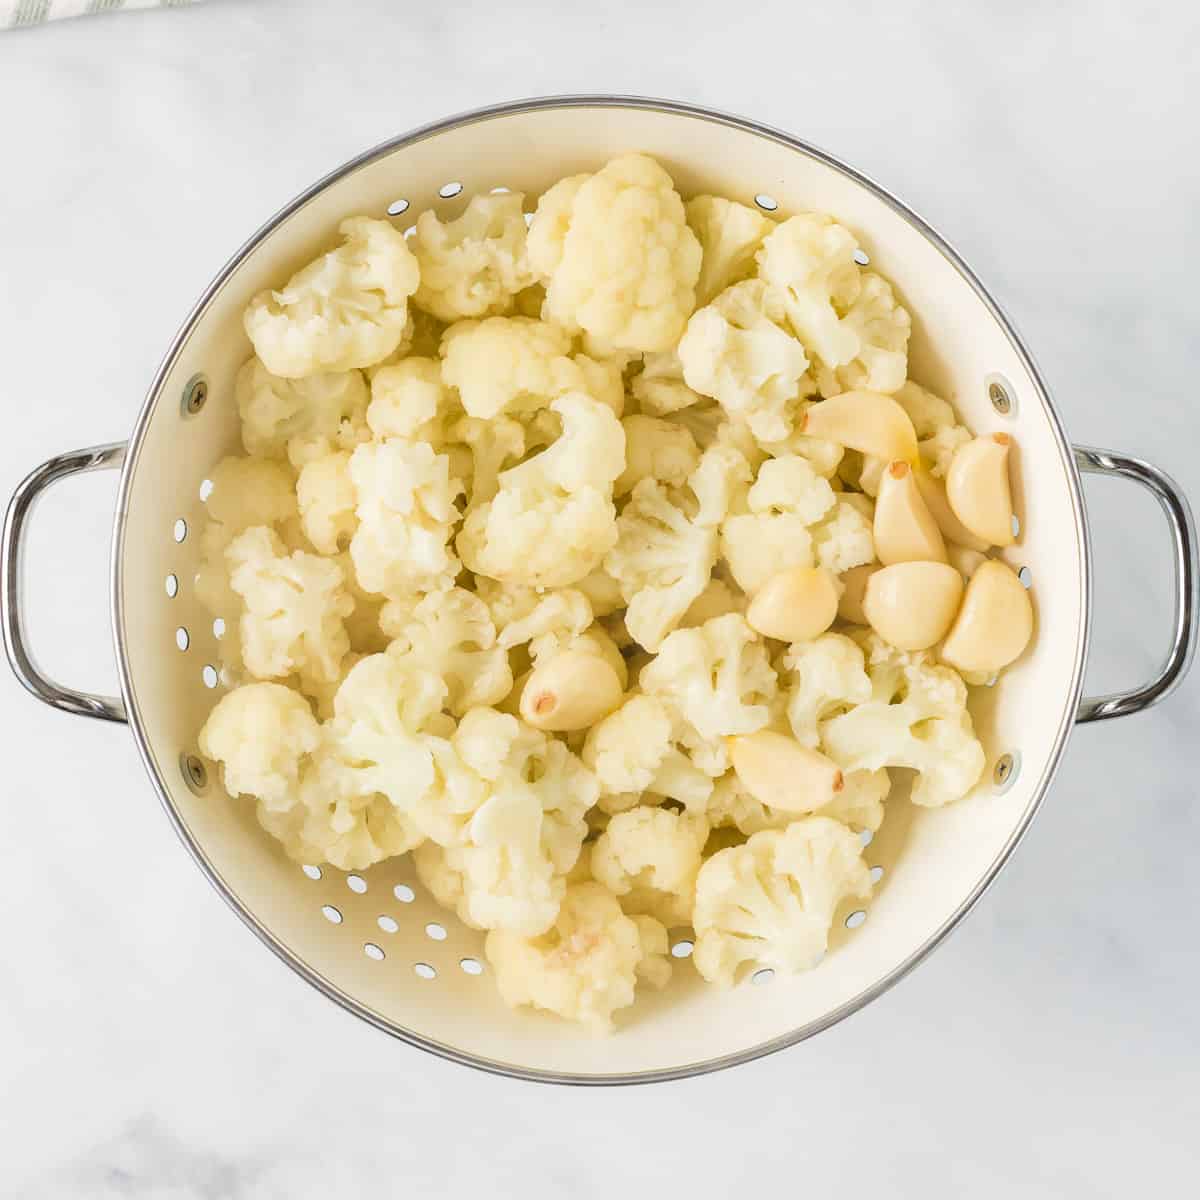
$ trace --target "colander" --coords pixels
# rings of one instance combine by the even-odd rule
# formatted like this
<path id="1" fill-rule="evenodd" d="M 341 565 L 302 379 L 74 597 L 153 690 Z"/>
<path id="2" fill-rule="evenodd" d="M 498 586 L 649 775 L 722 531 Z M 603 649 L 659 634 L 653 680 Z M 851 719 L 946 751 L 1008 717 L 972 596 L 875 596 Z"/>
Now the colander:
<path id="1" fill-rule="evenodd" d="M 800 1041 L 864 1006 L 907 973 L 964 917 L 1003 865 L 1039 808 L 1075 724 L 1137 713 L 1166 696 L 1187 671 L 1197 638 L 1196 543 L 1188 503 L 1165 473 L 1123 454 L 1071 446 L 1029 353 L 991 296 L 947 243 L 907 207 L 851 167 L 790 136 L 743 119 L 670 102 L 618 97 L 567 97 L 505 104 L 430 125 L 375 148 L 319 181 L 266 224 L 216 277 L 169 348 L 129 441 L 75 451 L 42 464 L 16 490 L 5 521 L 2 605 L 6 652 L 19 679 L 38 699 L 68 712 L 128 724 L 166 812 L 192 856 L 234 911 L 294 971 L 343 1007 L 403 1041 L 466 1064 L 528 1079 L 597 1084 L 669 1080 L 739 1063 Z M 196 748 L 197 733 L 220 692 L 218 631 L 194 593 L 207 473 L 222 456 L 240 448 L 233 376 L 249 352 L 240 317 L 251 295 L 285 278 L 323 249 L 339 220 L 349 214 L 391 215 L 404 225 L 427 207 L 452 218 L 473 194 L 501 186 L 535 196 L 563 176 L 596 169 L 612 155 L 643 150 L 663 162 L 684 195 L 715 192 L 782 215 L 809 209 L 831 212 L 856 232 L 867 260 L 893 282 L 913 318 L 911 375 L 954 403 L 975 431 L 1008 431 L 1020 448 L 1014 471 L 1021 537 L 1004 555 L 1034 593 L 1038 630 L 1032 650 L 992 689 L 979 689 L 971 708 L 989 759 L 983 780 L 966 800 L 941 810 L 917 810 L 899 799 L 865 852 L 878 883 L 870 905 L 838 913 L 830 952 L 816 969 L 794 978 L 762 971 L 729 992 L 703 985 L 683 960 L 668 990 L 640 998 L 611 1037 L 596 1039 L 548 1016 L 506 1009 L 496 992 L 477 933 L 462 926 L 421 888 L 407 860 L 385 862 L 359 874 L 292 863 L 256 825 L 252 803 L 232 801 Z M 20 603 L 21 547 L 31 507 L 40 493 L 60 479 L 99 469 L 120 469 L 112 555 L 113 630 L 122 697 L 104 697 L 64 687 L 37 669 L 27 646 Z M 1080 471 L 1120 476 L 1147 487 L 1163 505 L 1174 543 L 1175 618 L 1166 662 L 1153 681 L 1124 693 L 1080 699 L 1089 630 L 1091 570 Z M 682 961 L 690 949 L 687 931 L 673 931 L 673 954 Z"/>

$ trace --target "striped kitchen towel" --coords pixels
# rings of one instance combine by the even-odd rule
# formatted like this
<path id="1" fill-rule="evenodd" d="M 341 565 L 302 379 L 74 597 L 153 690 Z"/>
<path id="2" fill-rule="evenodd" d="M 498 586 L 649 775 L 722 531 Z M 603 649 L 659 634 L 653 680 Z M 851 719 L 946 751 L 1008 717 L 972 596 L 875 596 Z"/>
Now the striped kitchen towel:
<path id="1" fill-rule="evenodd" d="M 0 31 L 11 29 L 35 26 L 54 19 L 123 10 L 159 7 L 179 7 L 189 4 L 194 0 L 0 0 Z"/>

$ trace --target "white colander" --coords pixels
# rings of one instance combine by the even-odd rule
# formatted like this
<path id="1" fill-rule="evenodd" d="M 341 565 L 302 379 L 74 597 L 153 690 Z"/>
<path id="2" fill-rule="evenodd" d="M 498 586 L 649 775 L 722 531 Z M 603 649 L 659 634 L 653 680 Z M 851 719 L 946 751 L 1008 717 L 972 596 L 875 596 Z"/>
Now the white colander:
<path id="1" fill-rule="evenodd" d="M 285 208 L 248 242 L 214 280 L 165 357 L 130 441 L 64 455 L 34 470 L 12 498 L 4 533 L 3 616 L 6 651 L 17 676 L 39 699 L 70 712 L 128 723 L 170 818 L 194 858 L 233 909 L 284 962 L 342 1006 L 405 1041 L 464 1063 L 526 1078 L 581 1083 L 637 1082 L 685 1076 L 747 1060 L 809 1037 L 877 997 L 921 960 L 970 909 L 1020 840 L 1050 782 L 1074 723 L 1138 712 L 1169 693 L 1187 670 L 1196 640 L 1196 547 L 1189 508 L 1170 478 L 1137 459 L 1069 446 L 1041 378 L 1013 328 L 966 265 L 920 218 L 868 179 L 805 143 L 744 120 L 672 103 L 615 97 L 570 97 L 511 104 L 451 119 L 388 142 L 333 172 Z M 292 863 L 256 825 L 251 803 L 231 801 L 196 749 L 197 733 L 219 693 L 215 623 L 195 597 L 203 491 L 211 466 L 241 445 L 232 383 L 249 350 L 240 317 L 250 296 L 288 276 L 322 249 L 343 216 L 392 214 L 402 226 L 427 207 L 452 218 L 473 194 L 502 186 L 534 196 L 565 175 L 594 170 L 610 157 L 635 149 L 657 157 L 685 195 L 712 191 L 784 215 L 807 208 L 833 213 L 856 233 L 870 262 L 892 281 L 913 318 L 911 375 L 955 404 L 972 429 L 1013 433 L 1020 452 L 1014 469 L 1022 536 L 1005 556 L 1033 588 L 1039 631 L 1029 654 L 971 706 L 989 761 L 983 780 L 968 799 L 942 810 L 916 810 L 897 800 L 865 853 L 879 881 L 871 904 L 839 913 L 829 954 L 815 970 L 793 978 L 761 972 L 727 993 L 702 984 L 683 960 L 666 992 L 641 997 L 609 1039 L 593 1039 L 550 1017 L 508 1010 L 498 998 L 477 933 L 463 927 L 421 888 L 407 860 L 386 862 L 358 875 Z M 112 558 L 113 626 L 122 698 L 106 698 L 63 687 L 40 673 L 27 651 L 19 602 L 20 552 L 26 520 L 36 496 L 58 478 L 100 468 L 121 468 Z M 1149 488 L 1163 504 L 1174 540 L 1176 612 L 1169 657 L 1156 680 L 1129 693 L 1080 701 L 1091 604 L 1089 548 L 1078 469 L 1123 475 Z M 685 930 L 671 938 L 681 960 L 691 947 Z"/>

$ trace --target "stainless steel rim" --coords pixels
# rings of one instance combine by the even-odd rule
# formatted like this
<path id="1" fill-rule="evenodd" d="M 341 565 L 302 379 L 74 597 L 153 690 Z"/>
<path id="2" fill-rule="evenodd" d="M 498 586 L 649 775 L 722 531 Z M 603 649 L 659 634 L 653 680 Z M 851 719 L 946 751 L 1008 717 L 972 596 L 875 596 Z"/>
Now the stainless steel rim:
<path id="1" fill-rule="evenodd" d="M 1092 566 L 1090 540 L 1075 458 L 1035 361 L 1010 319 L 951 245 L 920 216 L 875 181 L 826 152 L 774 128 L 714 110 L 646 97 L 570 95 L 523 100 L 474 110 L 417 129 L 383 143 L 344 164 L 304 191 L 260 228 L 227 263 L 192 310 L 159 367 L 131 437 L 121 479 L 114 528 L 112 568 L 112 620 L 121 691 L 138 750 L 172 824 L 192 856 L 223 898 L 259 939 L 300 976 L 345 1009 L 394 1037 L 444 1058 L 499 1075 L 531 1081 L 578 1085 L 610 1086 L 684 1079 L 751 1061 L 796 1044 L 850 1016 L 898 983 L 947 937 L 983 895 L 1030 826 L 1059 767 L 1079 704 L 1090 631 Z M 147 426 L 168 374 L 192 332 L 233 272 L 256 246 L 327 186 L 394 150 L 459 127 L 535 110 L 597 107 L 647 109 L 705 120 L 774 141 L 836 170 L 868 190 L 917 228 L 971 287 L 1004 330 L 1030 376 L 1051 423 L 1063 468 L 1069 479 L 1076 529 L 1082 550 L 1081 613 L 1074 667 L 1059 729 L 1027 813 L 984 876 L 949 919 L 907 959 L 880 980 L 829 1014 L 782 1036 L 734 1054 L 673 1068 L 634 1073 L 590 1076 L 532 1069 L 470 1055 L 401 1027 L 342 991 L 276 938 L 234 894 L 180 818 L 162 781 L 172 765 L 158 762 L 149 746 L 126 655 L 122 595 L 125 532 L 130 486 L 142 452 Z"/>

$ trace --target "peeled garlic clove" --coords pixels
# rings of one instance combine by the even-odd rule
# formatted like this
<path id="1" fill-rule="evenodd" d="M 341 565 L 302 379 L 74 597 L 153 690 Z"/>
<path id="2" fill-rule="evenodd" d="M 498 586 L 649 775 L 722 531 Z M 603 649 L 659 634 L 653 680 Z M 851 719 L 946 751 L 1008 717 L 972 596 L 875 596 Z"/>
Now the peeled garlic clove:
<path id="1" fill-rule="evenodd" d="M 914 464 L 917 460 L 917 440 L 912 421 L 902 406 L 890 396 L 870 391 L 851 391 L 811 405 L 802 417 L 801 430 L 806 436 L 824 439 L 887 461 L 901 460 Z"/>
<path id="2" fill-rule="evenodd" d="M 556 732 L 577 730 L 589 727 L 616 709 L 621 702 L 623 691 L 618 675 L 610 664 L 595 654 L 577 650 L 565 650 L 546 659 L 532 670 L 521 694 L 520 715 L 529 724 L 539 729 Z"/>
<path id="3" fill-rule="evenodd" d="M 967 582 L 981 564 L 988 561 L 985 555 L 973 549 L 952 543 L 948 543 L 946 547 L 948 562 L 957 569 L 963 577 Z"/>
<path id="4" fill-rule="evenodd" d="M 755 594 L 746 609 L 746 619 L 751 628 L 765 636 L 792 643 L 811 640 L 829 628 L 838 612 L 838 592 L 834 577 L 822 567 L 795 567 L 772 576 Z"/>
<path id="5" fill-rule="evenodd" d="M 948 502 L 944 483 L 926 470 L 918 469 L 914 473 L 915 482 L 924 502 L 945 540 L 974 551 L 983 552 L 989 548 L 989 543 L 971 532 L 955 515 Z"/>
<path id="6" fill-rule="evenodd" d="M 843 587 L 838 607 L 838 614 L 841 619 L 856 624 L 865 625 L 869 623 L 862 607 L 862 601 L 869 578 L 880 569 L 880 565 L 872 563 L 858 566 L 843 572 L 840 577 Z"/>
<path id="7" fill-rule="evenodd" d="M 911 561 L 887 566 L 874 573 L 867 582 L 862 607 L 870 625 L 886 642 L 903 651 L 923 650 L 937 643 L 951 626 L 963 595 L 963 580 L 958 571 L 946 562 Z"/>
<path id="8" fill-rule="evenodd" d="M 833 761 L 817 751 L 805 747 L 789 736 L 764 730 L 753 734 L 730 738 L 728 742 L 732 764 L 741 783 L 757 801 L 772 808 L 788 812 L 805 813 L 815 811 L 829 803 L 844 786 L 843 772 Z"/>
<path id="9" fill-rule="evenodd" d="M 954 514 L 970 532 L 992 545 L 1007 546 L 1014 541 L 1012 525 L 1013 515 L 1008 464 L 1011 439 L 1007 434 L 1000 433 L 976 438 L 963 445 L 956 451 L 946 478 L 946 493 L 948 502 Z"/>
<path id="10" fill-rule="evenodd" d="M 906 462 L 896 461 L 890 464 L 882 475 L 874 511 L 873 530 L 877 557 L 886 565 L 911 561 L 946 561 L 946 553 L 943 538 L 918 489 L 914 472 Z"/>
<path id="11" fill-rule="evenodd" d="M 1019 657 L 1031 638 L 1033 627 L 1033 610 L 1030 596 L 1015 572 L 1003 562 L 991 559 L 978 567 L 971 576 L 960 610 L 940 652 L 943 661 L 961 671 L 995 673 Z"/>

